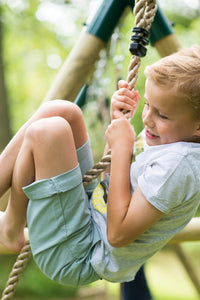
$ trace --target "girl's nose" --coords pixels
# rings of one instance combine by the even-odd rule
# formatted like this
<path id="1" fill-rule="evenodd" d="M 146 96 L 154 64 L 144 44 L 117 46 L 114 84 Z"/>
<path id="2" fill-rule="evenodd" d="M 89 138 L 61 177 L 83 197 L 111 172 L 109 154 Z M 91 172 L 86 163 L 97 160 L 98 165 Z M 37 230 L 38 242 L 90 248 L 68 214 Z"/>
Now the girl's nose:
<path id="1" fill-rule="evenodd" d="M 153 128 L 154 126 L 154 122 L 151 111 L 149 110 L 151 109 L 146 109 L 144 108 L 142 115 L 143 123 L 145 127 L 145 125 L 149 127 L 149 128 Z"/>

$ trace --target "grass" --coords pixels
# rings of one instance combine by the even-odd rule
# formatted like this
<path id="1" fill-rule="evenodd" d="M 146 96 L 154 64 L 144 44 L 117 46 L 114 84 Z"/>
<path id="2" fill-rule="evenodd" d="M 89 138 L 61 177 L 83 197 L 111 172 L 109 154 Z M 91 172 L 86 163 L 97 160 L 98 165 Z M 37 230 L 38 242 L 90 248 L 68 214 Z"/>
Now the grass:
<path id="1" fill-rule="evenodd" d="M 16 290 L 16 298 L 24 299 L 28 299 L 32 300 L 32 297 L 38 299 L 49 299 L 57 297 L 59 299 L 65 299 L 66 295 L 70 297 L 75 296 L 77 289 L 69 287 L 61 287 L 58 283 L 53 282 L 44 275 L 41 272 L 35 264 L 32 258 L 31 258 L 26 268 L 23 273 Z M 0 263 L 1 267 L 0 278 L 0 288 L 2 292 L 6 283 L 13 264 L 15 263 L 16 257 L 15 255 L 5 256 L 0 256 Z"/>

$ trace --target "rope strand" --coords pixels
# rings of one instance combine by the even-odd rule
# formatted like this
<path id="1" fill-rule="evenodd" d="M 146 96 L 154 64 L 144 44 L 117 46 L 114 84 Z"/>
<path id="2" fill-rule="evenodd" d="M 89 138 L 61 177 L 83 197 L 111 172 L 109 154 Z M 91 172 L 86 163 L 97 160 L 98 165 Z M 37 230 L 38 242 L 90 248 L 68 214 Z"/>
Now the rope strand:
<path id="1" fill-rule="evenodd" d="M 2 296 L 1 300 L 7 300 L 12 299 L 18 283 L 23 271 L 24 270 L 31 255 L 31 250 L 29 241 L 27 241 L 25 245 L 21 250 L 13 267 L 8 280 L 5 288 L 2 294 Z"/>
<path id="2" fill-rule="evenodd" d="M 135 3 L 134 9 L 135 21 L 135 26 L 139 27 L 143 27 L 144 29 L 149 30 L 150 28 L 156 13 L 157 9 L 157 7 L 156 0 L 136 0 Z M 104 161 L 104 157 L 90 170 L 84 175 L 84 183 L 86 182 L 88 183 L 99 176 L 100 173 L 104 171 L 109 165 L 111 161 L 111 152 L 109 149 L 106 155 L 106 162 Z M 130 63 L 128 69 L 128 74 L 127 81 L 133 92 L 135 89 L 136 83 L 138 76 L 138 71 L 140 66 L 141 58 L 138 56 L 133 55 L 131 58 Z M 102 170 L 99 173 L 98 170 Z"/>

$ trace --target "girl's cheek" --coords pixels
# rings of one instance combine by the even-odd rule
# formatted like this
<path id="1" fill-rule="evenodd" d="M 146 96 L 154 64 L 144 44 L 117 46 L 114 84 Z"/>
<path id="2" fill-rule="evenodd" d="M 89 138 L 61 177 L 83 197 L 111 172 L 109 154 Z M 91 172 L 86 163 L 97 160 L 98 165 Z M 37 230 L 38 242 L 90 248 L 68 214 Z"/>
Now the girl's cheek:
<path id="1" fill-rule="evenodd" d="M 146 111 L 145 106 L 142 112 L 142 121 L 144 119 L 146 114 Z"/>

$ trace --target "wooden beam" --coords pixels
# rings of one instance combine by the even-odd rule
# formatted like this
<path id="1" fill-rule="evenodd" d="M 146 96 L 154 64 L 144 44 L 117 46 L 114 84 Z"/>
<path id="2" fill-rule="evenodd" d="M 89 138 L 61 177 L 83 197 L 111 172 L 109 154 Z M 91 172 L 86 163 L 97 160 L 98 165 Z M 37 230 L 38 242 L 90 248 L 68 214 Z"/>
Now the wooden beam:
<path id="1" fill-rule="evenodd" d="M 198 218 L 193 218 L 186 226 L 185 228 L 178 233 L 171 239 L 169 243 L 171 244 L 174 243 L 178 243 L 196 241 L 200 241 L 200 217 L 196 217 Z"/>
<path id="2" fill-rule="evenodd" d="M 196 218 L 193 218 L 187 226 L 181 231 L 172 238 L 169 242 L 169 244 L 172 244 L 185 242 L 200 241 L 200 217 Z M 7 248 L 0 243 L 0 255 L 9 254 L 13 254 L 13 252 L 8 250 Z M 28 228 L 25 228 L 25 236 L 27 242 L 29 240 L 28 233 Z"/>

